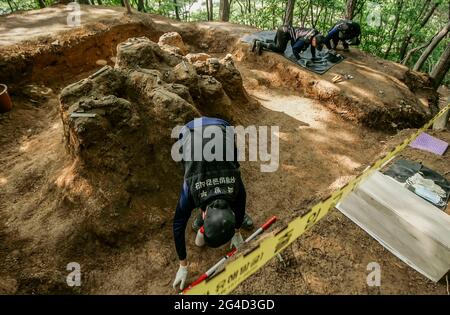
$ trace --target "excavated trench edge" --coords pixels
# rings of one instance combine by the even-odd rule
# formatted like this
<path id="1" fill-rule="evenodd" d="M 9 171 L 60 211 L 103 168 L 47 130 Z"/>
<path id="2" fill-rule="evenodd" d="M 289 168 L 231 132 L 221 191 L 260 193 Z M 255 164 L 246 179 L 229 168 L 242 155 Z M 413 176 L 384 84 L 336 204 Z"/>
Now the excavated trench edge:
<path id="1" fill-rule="evenodd" d="M 4 82 L 9 85 L 11 94 L 14 95 L 15 87 L 28 82 L 40 83 L 49 85 L 55 82 L 70 82 L 76 76 L 100 68 L 96 61 L 102 59 L 112 65 L 111 57 L 115 56 L 117 44 L 131 37 L 145 36 L 152 40 L 157 42 L 159 37 L 165 32 L 151 24 L 137 22 L 112 26 L 105 30 L 91 35 L 81 37 L 75 41 L 63 46 L 50 44 L 46 47 L 33 54 L 17 54 L 0 60 L 0 82 Z M 400 109 L 374 107 L 363 111 L 352 105 L 356 101 L 344 95 L 329 95 L 320 88 L 319 82 L 302 82 L 301 70 L 292 70 L 289 64 L 278 66 L 272 66 L 272 70 L 286 77 L 286 82 L 295 82 L 295 86 L 290 87 L 296 90 L 300 89 L 310 98 L 318 100 L 329 109 L 345 119 L 376 130 L 391 131 L 406 128 L 416 128 L 421 126 L 432 116 L 414 112 L 405 112 Z M 207 36 L 205 30 L 197 30 L 196 34 L 191 34 L 192 29 L 180 29 L 175 26 L 173 31 L 178 31 L 186 42 L 192 49 L 200 52 L 198 38 L 202 37 L 202 41 L 210 41 L 209 46 L 214 47 L 214 37 Z M 232 47 L 232 53 L 236 56 L 240 55 L 241 62 L 245 63 L 248 58 L 248 48 L 235 37 L 227 36 L 227 47 Z M 216 51 L 206 48 L 207 53 L 223 53 L 226 51 Z"/>

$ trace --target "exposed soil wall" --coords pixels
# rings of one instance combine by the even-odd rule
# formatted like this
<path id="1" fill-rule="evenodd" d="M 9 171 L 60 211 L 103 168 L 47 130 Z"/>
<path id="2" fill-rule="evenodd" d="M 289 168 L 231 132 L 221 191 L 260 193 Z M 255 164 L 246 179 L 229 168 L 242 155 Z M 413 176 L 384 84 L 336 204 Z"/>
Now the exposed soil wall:
<path id="1" fill-rule="evenodd" d="M 94 28 L 88 26 L 84 29 L 73 32 L 65 32 L 58 36 L 58 40 L 44 39 L 38 47 L 26 44 L 21 50 L 4 48 L 0 63 L 0 81 L 9 84 L 12 94 L 17 85 L 26 82 L 39 82 L 47 84 L 52 80 L 64 81 L 77 76 L 81 73 L 99 68 L 99 62 L 114 65 L 117 44 L 131 37 L 145 36 L 155 41 L 164 33 L 174 29 L 178 31 L 191 51 L 222 55 L 232 51 L 240 65 L 247 64 L 258 65 L 261 70 L 272 74 L 267 82 L 259 83 L 292 88 L 307 96 L 318 100 L 331 109 L 345 118 L 372 128 L 390 131 L 423 125 L 437 109 L 437 93 L 430 88 L 432 82 L 427 75 L 409 71 L 406 67 L 354 50 L 347 56 L 347 60 L 336 66 L 323 76 L 315 75 L 272 53 L 265 53 L 260 58 L 249 52 L 249 46 L 239 41 L 241 35 L 255 30 L 226 23 L 197 23 L 171 25 L 169 20 L 164 23 L 155 23 L 144 16 L 137 15 L 130 18 L 122 18 L 120 24 L 97 23 Z M 331 82 L 332 75 L 350 73 L 354 76 L 353 80 L 337 85 Z"/>
<path id="2" fill-rule="evenodd" d="M 0 81 L 10 84 L 17 84 L 23 82 L 38 82 L 46 84 L 56 80 L 66 81 L 75 75 L 98 68 L 97 60 L 101 59 L 113 64 L 110 58 L 116 55 L 116 48 L 117 44 L 131 37 L 140 36 L 155 36 L 153 29 L 147 25 L 136 23 L 131 24 L 117 25 L 90 35 L 77 38 L 73 38 L 67 41 L 59 40 L 57 44 L 48 43 L 42 49 L 14 54 L 5 55 L 0 60 Z"/>

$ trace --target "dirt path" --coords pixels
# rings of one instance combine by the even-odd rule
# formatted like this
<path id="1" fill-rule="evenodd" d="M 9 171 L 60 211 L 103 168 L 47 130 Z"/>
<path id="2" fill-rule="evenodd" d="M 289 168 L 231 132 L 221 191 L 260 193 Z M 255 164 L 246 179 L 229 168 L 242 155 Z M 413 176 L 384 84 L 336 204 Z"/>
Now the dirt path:
<path id="1" fill-rule="evenodd" d="M 61 81 L 57 75 L 60 68 L 55 67 L 46 79 L 52 91 L 45 99 L 35 102 L 32 97 L 16 91 L 13 96 L 15 107 L 13 111 L 0 117 L 0 264 L 5 267 L 0 270 L 0 293 L 169 294 L 176 293 L 170 286 L 177 268 L 177 261 L 172 238 L 172 216 L 178 197 L 175 192 L 164 192 L 159 201 L 142 205 L 149 213 L 148 219 L 157 221 L 160 228 L 139 236 L 139 241 L 113 247 L 86 239 L 79 240 L 75 249 L 71 244 L 71 238 L 86 210 L 78 207 L 78 201 L 66 193 L 64 186 L 76 177 L 71 167 L 73 163 L 64 148 L 57 96 L 61 87 L 85 77 L 95 69 L 95 61 L 101 58 L 109 60 L 110 48 L 95 55 L 95 46 L 92 54 L 77 55 L 81 62 L 92 63 L 89 71 L 80 69 L 70 78 Z M 290 70 L 291 66 L 270 55 L 260 60 L 245 58 L 236 63 L 242 74 L 247 92 L 262 104 L 262 108 L 239 118 L 239 123 L 245 126 L 279 126 L 280 166 L 274 173 L 260 173 L 260 162 L 242 162 L 243 181 L 246 185 L 248 197 L 247 208 L 258 226 L 273 214 L 283 218 L 292 216 L 342 185 L 352 176 L 362 170 L 386 149 L 389 135 L 367 129 L 347 120 L 328 107 L 328 103 L 314 99 L 318 95 L 310 95 L 303 86 L 285 84 L 279 74 L 288 68 L 287 74 L 303 75 L 296 82 L 319 79 L 303 70 Z M 445 285 L 432 283 L 404 264 L 337 211 L 333 211 L 310 231 L 283 253 L 285 264 L 274 260 L 238 288 L 236 293 L 259 294 L 386 293 L 390 294 L 411 293 L 432 293 L 445 294 Z M 233 30 L 236 37 L 246 31 L 245 27 L 212 23 L 194 25 L 185 26 L 186 41 L 196 37 L 195 28 L 202 31 L 202 41 L 208 44 L 212 53 L 222 56 L 227 52 L 226 45 L 234 40 L 225 33 Z M 223 255 L 226 249 L 199 249 L 194 246 L 194 233 L 188 228 L 187 239 L 189 256 L 191 261 L 191 280 L 207 269 Z M 39 28 L 33 36 L 51 36 L 53 32 L 64 31 L 62 10 L 54 11 L 50 8 L 46 27 Z M 82 265 L 83 285 L 79 290 L 65 286 L 66 264 L 72 261 L 78 262 Z M 370 290 L 366 284 L 366 264 L 373 261 L 380 263 L 383 273 L 381 290 Z M 183 24 L 152 16 L 152 22 L 158 27 L 148 32 L 156 39 L 162 31 L 173 30 L 183 32 Z M 23 39 L 10 34 L 5 36 L 8 27 L 20 32 L 21 24 L 5 24 L 0 31 L 0 41 L 15 43 Z M 98 22 L 99 14 L 106 20 L 113 20 L 119 10 L 94 12 L 91 16 L 92 22 Z M 268 60 L 280 73 L 273 73 L 263 65 Z M 359 81 L 341 86 L 342 91 L 351 90 Z M 130 29 L 128 35 L 141 34 L 142 29 Z M 97 188 L 80 185 L 79 190 L 83 192 Z M 41 15 L 29 12 L 37 24 Z M 388 85 L 391 81 L 382 76 L 379 82 Z"/>
<path id="2" fill-rule="evenodd" d="M 19 15 L 14 15 L 14 19 L 9 18 L 12 16 L 0 16 L 0 46 L 5 46 L 16 45 L 24 41 L 29 41 L 38 39 L 44 37 L 51 36 L 58 32 L 76 30 L 77 26 L 69 26 L 67 23 L 67 17 L 73 11 L 65 6 L 61 5 L 43 9 L 39 11 L 26 11 Z M 120 8 L 114 7 L 82 6 L 80 20 L 82 24 L 90 24 L 108 21 L 112 23 L 122 17 L 124 11 Z"/>

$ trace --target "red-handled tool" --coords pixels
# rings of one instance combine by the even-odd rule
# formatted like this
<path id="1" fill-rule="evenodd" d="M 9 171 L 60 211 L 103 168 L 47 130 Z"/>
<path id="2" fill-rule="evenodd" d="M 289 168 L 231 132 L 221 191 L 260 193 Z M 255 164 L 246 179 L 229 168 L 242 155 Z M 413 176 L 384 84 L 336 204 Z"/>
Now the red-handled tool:
<path id="1" fill-rule="evenodd" d="M 185 293 L 206 279 L 209 278 L 215 274 L 215 273 L 222 264 L 237 252 L 237 248 L 233 248 L 233 250 L 231 251 L 218 262 L 196 280 L 192 283 L 185 289 L 184 289 L 182 293 L 184 294 Z M 269 228 L 277 219 L 276 216 L 273 216 L 245 240 L 244 243 L 248 243 L 254 239 L 259 235 Z"/>

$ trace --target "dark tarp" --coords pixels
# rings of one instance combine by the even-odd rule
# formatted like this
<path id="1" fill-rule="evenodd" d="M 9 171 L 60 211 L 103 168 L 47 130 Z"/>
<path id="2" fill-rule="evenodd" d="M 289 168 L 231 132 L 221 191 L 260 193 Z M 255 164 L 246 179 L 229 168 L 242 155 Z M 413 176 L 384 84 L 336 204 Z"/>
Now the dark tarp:
<path id="1" fill-rule="evenodd" d="M 291 44 L 289 43 L 285 52 L 284 57 L 297 64 L 311 71 L 319 74 L 323 74 L 336 64 L 342 61 L 345 58 L 341 55 L 337 56 L 329 53 L 326 47 L 320 52 L 316 50 L 316 56 L 317 60 L 312 62 L 311 57 L 312 59 L 310 48 L 301 54 L 301 58 L 298 62 L 294 57 Z M 251 44 L 254 39 L 258 39 L 262 41 L 273 41 L 275 37 L 276 33 L 275 31 L 263 31 L 247 35 L 241 38 L 241 41 Z"/>
<path id="2" fill-rule="evenodd" d="M 437 207 L 445 210 L 450 196 L 450 182 L 446 180 L 443 176 L 425 166 L 420 163 L 415 162 L 407 160 L 400 159 L 390 166 L 384 173 L 384 174 L 389 176 L 393 178 L 397 181 L 401 183 L 405 183 L 407 179 L 417 173 L 421 174 L 423 178 L 433 180 L 435 184 L 439 186 L 446 192 L 445 205 L 438 205 L 434 204 L 428 200 L 427 201 L 431 203 Z"/>

